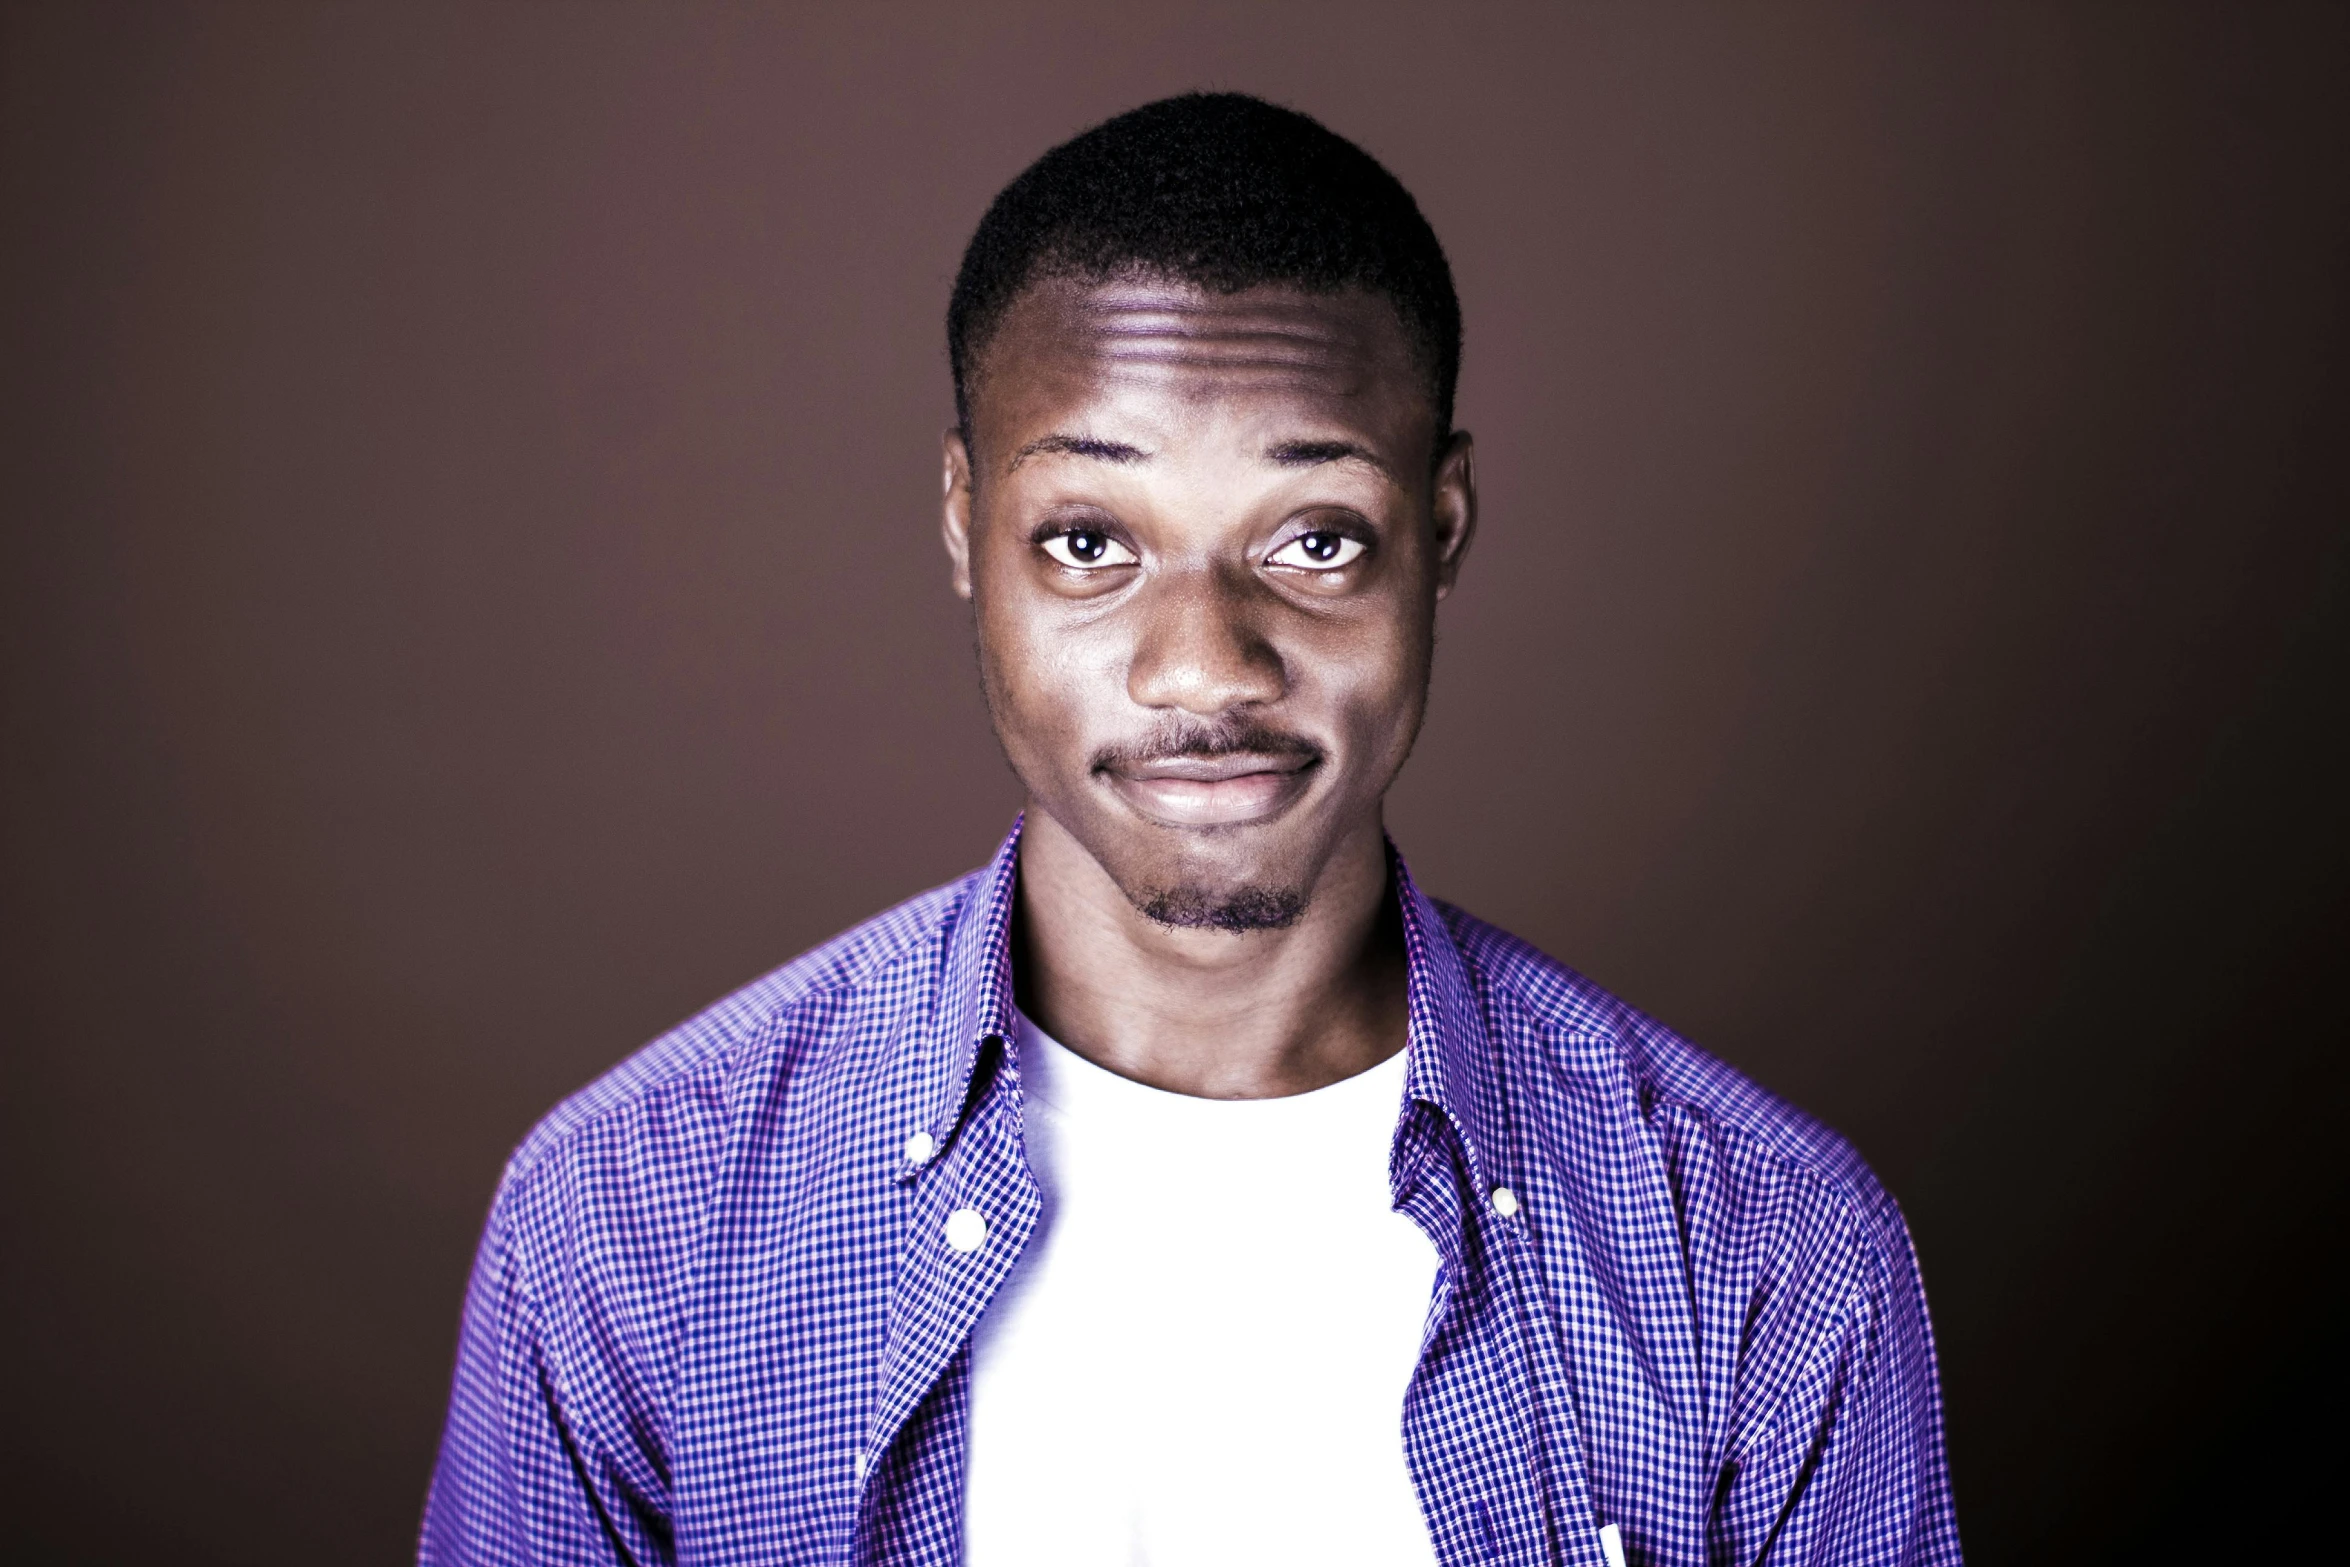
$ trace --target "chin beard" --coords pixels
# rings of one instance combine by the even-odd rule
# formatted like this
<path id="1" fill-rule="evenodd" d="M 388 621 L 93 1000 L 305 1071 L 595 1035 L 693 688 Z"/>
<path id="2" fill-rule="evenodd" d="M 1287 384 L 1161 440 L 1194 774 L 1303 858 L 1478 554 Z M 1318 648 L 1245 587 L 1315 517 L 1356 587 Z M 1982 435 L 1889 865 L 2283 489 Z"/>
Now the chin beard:
<path id="1" fill-rule="evenodd" d="M 1217 893 L 1197 886 L 1151 890 L 1139 896 L 1129 895 L 1134 907 L 1147 918 L 1168 928 L 1215 929 L 1236 933 L 1284 928 L 1295 923 L 1306 910 L 1308 899 L 1304 891 L 1293 888 L 1246 887 Z"/>

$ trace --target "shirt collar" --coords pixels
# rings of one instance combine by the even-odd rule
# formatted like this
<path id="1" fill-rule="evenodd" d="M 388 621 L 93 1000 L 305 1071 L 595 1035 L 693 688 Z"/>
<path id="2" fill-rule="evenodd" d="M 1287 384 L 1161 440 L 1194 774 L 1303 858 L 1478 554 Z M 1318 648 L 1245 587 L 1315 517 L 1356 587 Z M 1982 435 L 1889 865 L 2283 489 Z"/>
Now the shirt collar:
<path id="1" fill-rule="evenodd" d="M 938 1149 L 951 1142 L 970 1099 L 974 1076 L 989 1051 L 1001 1051 L 1013 1032 L 1014 986 L 1009 937 L 1017 887 L 1018 850 L 1025 817 L 1017 819 L 990 863 L 973 878 L 950 916 L 940 988 L 930 1014 L 930 1033 L 920 1041 L 923 1126 Z M 912 1177 L 914 1167 L 901 1169 L 901 1179 Z"/>
<path id="2" fill-rule="evenodd" d="M 1408 1063 L 1405 1094 L 1407 1102 L 1427 1103 L 1445 1117 L 1461 1141 L 1471 1179 L 1480 1195 L 1491 1189 L 1499 1174 L 1492 1160 L 1505 1149 L 1499 1063 L 1466 962 L 1438 907 L 1420 890 L 1392 840 L 1387 844 L 1393 889 L 1399 904 L 1407 953 Z"/>
<path id="3" fill-rule="evenodd" d="M 1463 1145 L 1471 1177 L 1482 1193 L 1495 1171 L 1488 1156 L 1502 1150 L 1500 1096 L 1493 1049 L 1465 960 L 1438 908 L 1418 888 L 1399 852 L 1388 843 L 1392 887 L 1398 899 L 1407 953 L 1408 1054 L 1405 1099 L 1431 1105 L 1453 1127 Z M 991 1052 L 1000 1058 L 1014 1032 L 1014 988 L 1009 936 L 1015 901 L 1022 820 L 1017 820 L 990 863 L 973 878 L 953 914 L 930 1034 L 923 1041 L 923 1126 L 940 1149 L 951 1141 L 972 1099 L 975 1075 Z"/>

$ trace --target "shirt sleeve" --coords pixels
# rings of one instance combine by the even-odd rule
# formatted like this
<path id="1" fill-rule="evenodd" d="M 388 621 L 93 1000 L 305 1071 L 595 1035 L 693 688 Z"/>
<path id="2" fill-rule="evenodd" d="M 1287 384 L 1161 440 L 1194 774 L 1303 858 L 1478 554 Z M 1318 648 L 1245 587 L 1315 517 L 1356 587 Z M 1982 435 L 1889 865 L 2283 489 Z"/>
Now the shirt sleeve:
<path id="1" fill-rule="evenodd" d="M 671 1561 L 667 1535 L 616 1469 L 602 1457 L 582 1406 L 590 1402 L 563 1372 L 557 1341 L 531 1291 L 516 1210 L 523 1202 L 511 1179 L 490 1214 L 468 1288 L 447 1421 L 425 1508 L 418 1558 L 421 1567 L 533 1567 L 543 1564 L 620 1564 L 651 1567 Z"/>
<path id="2" fill-rule="evenodd" d="M 1936 1355 L 1914 1253 L 1897 1212 L 1890 1215 L 1892 1244 L 1869 1249 L 1841 1309 L 1830 1318 L 1768 1427 L 1733 1458 L 1716 1524 L 1712 1559 L 1784 1567 L 1956 1567 L 1961 1560 L 1945 1454 Z"/>

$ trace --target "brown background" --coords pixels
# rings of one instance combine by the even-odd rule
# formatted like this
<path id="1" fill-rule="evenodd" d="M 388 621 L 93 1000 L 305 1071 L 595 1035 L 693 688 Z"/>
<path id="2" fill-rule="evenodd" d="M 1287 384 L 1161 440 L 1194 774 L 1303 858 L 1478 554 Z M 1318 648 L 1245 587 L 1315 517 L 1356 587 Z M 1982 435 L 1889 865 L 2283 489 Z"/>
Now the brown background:
<path id="1" fill-rule="evenodd" d="M 1456 261 L 1470 335 L 1461 417 L 1480 436 L 1486 529 L 1444 626 L 1433 718 L 1391 813 L 1424 882 L 1578 965 L 1855 1136 L 1912 1216 L 1941 1330 L 1962 1523 L 1978 1563 L 2252 1559 L 2340 1486 L 2346 849 L 2346 14 L 2340 7 L 976 6 L 382 5 L 10 8 L 5 14 L 5 805 L 0 1382 L 9 1558 L 45 1562 L 394 1563 L 406 1552 L 435 1439 L 469 1247 L 504 1152 L 549 1104 L 685 1012 L 845 925 L 983 859 L 1014 810 L 933 531 L 937 434 L 950 410 L 939 321 L 959 247 L 992 192 L 1037 151 L 1113 110 L 1194 84 L 1262 91 L 1356 136 L 1415 189 Z"/>

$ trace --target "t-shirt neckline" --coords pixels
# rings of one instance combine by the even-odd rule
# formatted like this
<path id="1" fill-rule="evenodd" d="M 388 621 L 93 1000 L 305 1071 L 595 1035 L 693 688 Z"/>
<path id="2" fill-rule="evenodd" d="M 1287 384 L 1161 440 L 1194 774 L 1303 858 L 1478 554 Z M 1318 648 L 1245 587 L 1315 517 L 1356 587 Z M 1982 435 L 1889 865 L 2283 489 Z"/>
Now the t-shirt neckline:
<path id="1" fill-rule="evenodd" d="M 1023 1095 L 1064 1116 L 1100 1114 L 1118 1119 L 1253 1121 L 1289 1123 L 1358 1114 L 1367 1099 L 1393 1106 L 1400 1101 L 1406 1074 L 1408 1047 L 1350 1077 L 1298 1094 L 1264 1098 L 1221 1099 L 1179 1093 L 1129 1079 L 1082 1056 L 1044 1031 L 1024 1011 L 1014 1008 Z"/>

